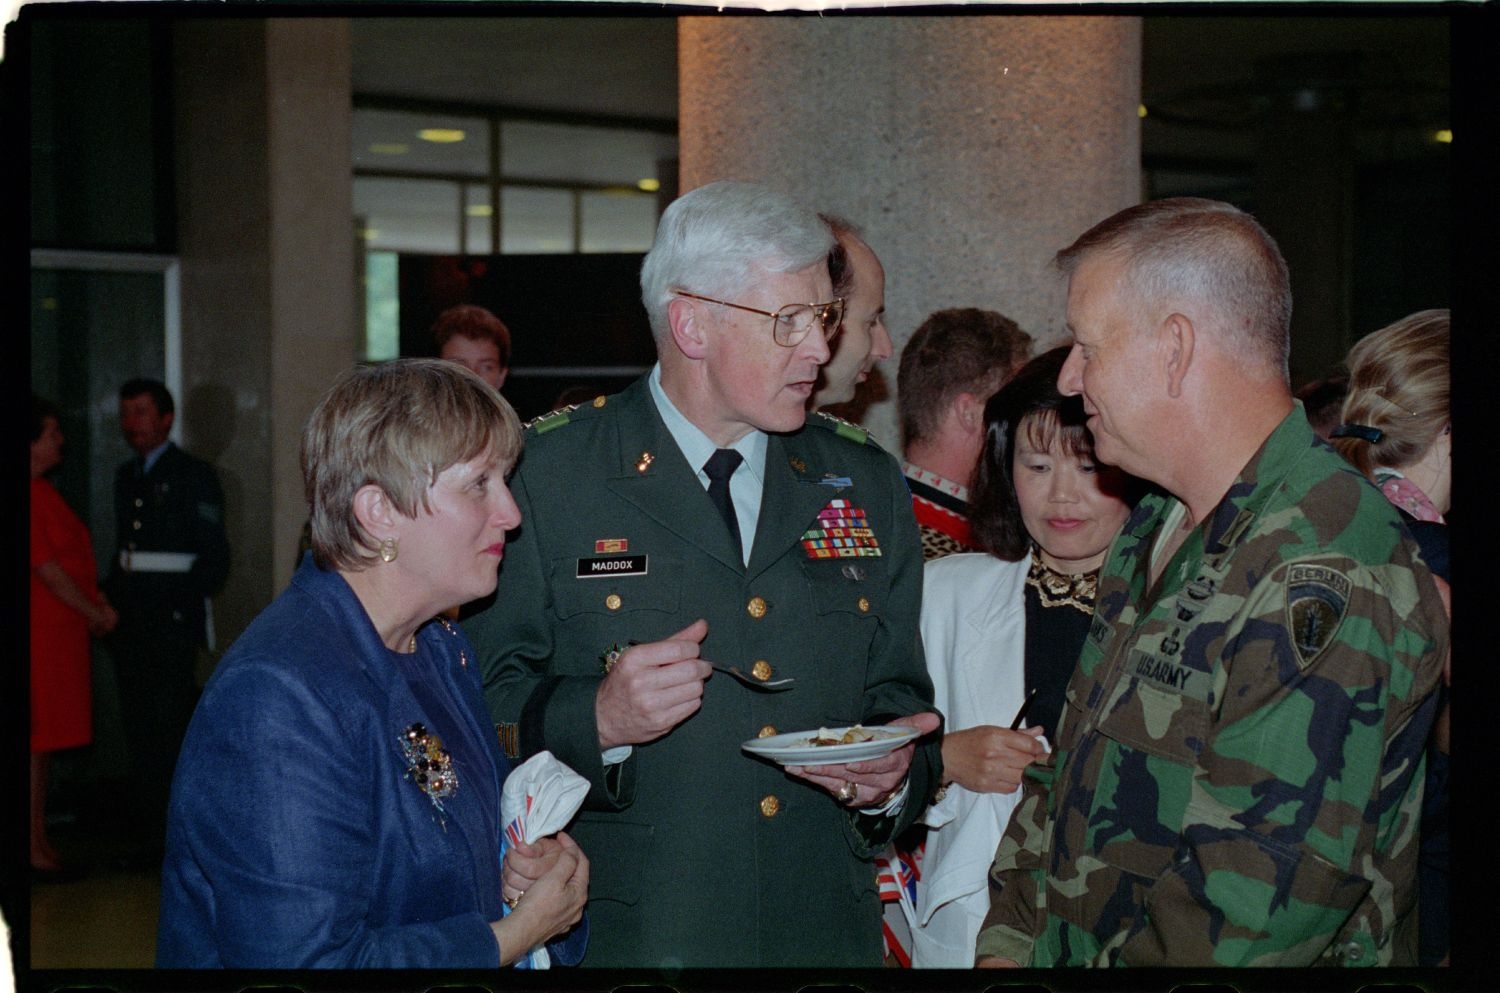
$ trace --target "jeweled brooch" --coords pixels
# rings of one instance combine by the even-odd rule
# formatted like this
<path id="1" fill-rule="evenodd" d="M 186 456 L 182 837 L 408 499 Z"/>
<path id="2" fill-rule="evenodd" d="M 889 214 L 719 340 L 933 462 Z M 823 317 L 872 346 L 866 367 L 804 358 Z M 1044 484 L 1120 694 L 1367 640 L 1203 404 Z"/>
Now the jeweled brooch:
<path id="1" fill-rule="evenodd" d="M 401 747 L 407 763 L 406 776 L 425 792 L 438 812 L 440 825 L 445 826 L 446 811 L 441 801 L 455 794 L 459 781 L 450 754 L 436 734 L 429 734 L 424 724 L 417 722 L 408 726 L 401 736 Z"/>

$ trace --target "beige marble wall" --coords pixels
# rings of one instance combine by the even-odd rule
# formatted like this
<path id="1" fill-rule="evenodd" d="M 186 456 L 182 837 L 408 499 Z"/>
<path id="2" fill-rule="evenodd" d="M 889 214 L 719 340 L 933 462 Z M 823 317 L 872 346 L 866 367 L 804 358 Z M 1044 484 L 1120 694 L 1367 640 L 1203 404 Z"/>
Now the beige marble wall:
<path id="1" fill-rule="evenodd" d="M 1064 285 L 1047 267 L 1053 254 L 1093 223 L 1141 198 L 1139 117 L 1141 26 L 1137 17 L 993 16 L 681 18 L 679 28 L 681 190 L 725 177 L 766 182 L 860 225 L 886 268 L 887 313 L 897 352 L 926 314 L 947 306 L 994 308 L 1012 317 L 1044 345 L 1064 339 Z M 894 401 L 874 403 L 863 419 L 888 450 L 898 450 Z M 893 397 L 897 357 L 880 367 Z"/>
<path id="2" fill-rule="evenodd" d="M 174 25 L 178 203 L 182 281 L 183 399 L 188 449 L 215 462 L 224 485 L 234 569 L 215 607 L 222 650 L 288 581 L 293 570 L 298 537 L 306 514 L 297 455 L 301 424 L 330 380 L 357 358 L 354 254 L 350 210 L 350 51 L 347 21 L 340 19 L 191 19 Z"/>

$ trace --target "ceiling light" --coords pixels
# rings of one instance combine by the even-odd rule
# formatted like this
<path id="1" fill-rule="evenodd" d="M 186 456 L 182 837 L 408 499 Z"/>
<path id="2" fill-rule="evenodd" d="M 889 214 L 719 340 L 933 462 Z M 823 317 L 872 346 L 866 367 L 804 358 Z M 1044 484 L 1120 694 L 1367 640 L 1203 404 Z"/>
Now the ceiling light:
<path id="1" fill-rule="evenodd" d="M 454 143 L 463 141 L 467 135 L 462 129 L 439 128 L 427 128 L 417 131 L 418 137 L 426 141 L 437 143 Z"/>
<path id="2" fill-rule="evenodd" d="M 403 155 L 408 153 L 410 149 L 409 145 L 405 143 L 391 142 L 382 142 L 369 145 L 369 151 L 374 154 L 381 155 Z"/>
<path id="3" fill-rule="evenodd" d="M 1451 129 L 1440 129 L 1432 136 L 1437 143 L 1450 144 L 1453 139 Z"/>
<path id="4" fill-rule="evenodd" d="M 643 178 L 636 183 L 637 187 L 642 191 L 652 193 L 660 191 L 660 180 L 653 178 Z"/>
<path id="5" fill-rule="evenodd" d="M 493 209 L 491 205 L 487 204 L 475 204 L 467 207 L 466 212 L 468 216 L 480 218 L 490 217 L 493 213 Z"/>

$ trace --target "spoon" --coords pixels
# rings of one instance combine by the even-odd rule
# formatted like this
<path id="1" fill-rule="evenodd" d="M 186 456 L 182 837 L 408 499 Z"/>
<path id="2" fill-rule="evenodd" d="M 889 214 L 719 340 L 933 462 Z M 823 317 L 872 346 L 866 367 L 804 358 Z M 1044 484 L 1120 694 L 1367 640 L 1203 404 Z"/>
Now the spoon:
<path id="1" fill-rule="evenodd" d="M 790 677 L 774 680 L 762 680 L 741 671 L 736 667 L 710 663 L 711 669 L 727 674 L 746 685 L 752 688 L 765 691 L 778 691 L 793 688 L 791 684 L 795 683 L 795 677 Z M 627 645 L 632 646 L 640 644 L 639 640 L 630 640 Z"/>
<path id="2" fill-rule="evenodd" d="M 731 676 L 751 688 L 767 691 L 776 691 L 793 688 L 791 684 L 795 683 L 795 677 L 790 677 L 773 680 L 762 680 L 741 671 L 735 667 L 709 663 L 713 669 Z"/>

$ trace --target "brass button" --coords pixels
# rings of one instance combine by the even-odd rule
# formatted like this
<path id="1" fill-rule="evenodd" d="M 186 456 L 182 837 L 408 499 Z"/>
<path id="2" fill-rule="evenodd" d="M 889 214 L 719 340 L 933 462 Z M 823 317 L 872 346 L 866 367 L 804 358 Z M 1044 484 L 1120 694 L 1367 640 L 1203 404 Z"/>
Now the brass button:
<path id="1" fill-rule="evenodd" d="M 134 506 L 138 508 L 143 507 L 143 500 L 140 498 L 136 498 L 134 501 Z"/>
<path id="2" fill-rule="evenodd" d="M 751 668 L 751 675 L 758 680 L 765 681 L 771 678 L 773 670 L 769 663 L 765 660 L 761 659 L 754 662 Z"/>
<path id="3" fill-rule="evenodd" d="M 780 800 L 774 795 L 768 795 L 761 799 L 759 806 L 761 814 L 768 818 L 773 817 L 779 812 L 780 806 Z"/>
<path id="4" fill-rule="evenodd" d="M 867 613 L 870 608 L 870 603 L 867 597 L 860 597 L 857 602 L 858 610 L 862 613 Z"/>
<path id="5" fill-rule="evenodd" d="M 601 408 L 605 406 L 607 401 L 605 395 L 599 395 L 592 402 L 592 406 L 595 408 Z"/>
<path id="6" fill-rule="evenodd" d="M 622 605 L 622 598 L 617 594 L 609 594 L 605 600 L 605 605 L 609 611 L 618 611 Z"/>
<path id="7" fill-rule="evenodd" d="M 778 733 L 777 728 L 774 726 L 769 724 L 762 727 L 759 731 L 757 735 L 758 738 L 764 738 L 772 736 Z"/>
<path id="8" fill-rule="evenodd" d="M 132 522 L 133 529 L 138 530 L 142 528 L 142 522 L 138 520 Z"/>
<path id="9" fill-rule="evenodd" d="M 766 602 L 761 596 L 755 596 L 750 599 L 746 606 L 747 611 L 752 618 L 758 619 L 762 618 L 766 614 L 768 607 Z"/>

